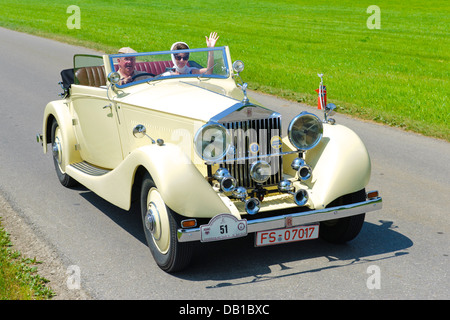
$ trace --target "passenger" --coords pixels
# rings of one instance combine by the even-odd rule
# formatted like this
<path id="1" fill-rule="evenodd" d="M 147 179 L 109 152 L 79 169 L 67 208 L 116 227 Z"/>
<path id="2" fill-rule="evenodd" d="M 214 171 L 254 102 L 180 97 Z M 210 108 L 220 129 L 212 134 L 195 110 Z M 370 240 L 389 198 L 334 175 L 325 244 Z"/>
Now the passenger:
<path id="1" fill-rule="evenodd" d="M 145 72 L 135 70 L 136 61 L 136 57 L 130 56 L 126 56 L 128 57 L 124 57 L 118 58 L 118 62 L 119 68 L 117 72 L 120 74 L 120 78 L 119 85 L 121 85 L 129 83 L 133 81 L 133 76 Z M 124 54 L 137 53 L 136 51 L 131 48 L 127 47 L 122 47 L 124 48 L 119 49 L 118 53 L 120 54 Z"/>
<path id="2" fill-rule="evenodd" d="M 199 69 L 194 67 L 189 67 L 188 64 L 189 57 L 189 53 L 186 52 L 172 55 L 172 60 L 174 64 L 174 70 L 169 72 L 164 73 L 163 75 L 169 75 L 192 74 L 200 74 L 204 73 L 211 74 L 214 64 L 214 52 L 210 50 L 208 57 L 208 64 L 206 68 Z M 206 40 L 206 44 L 208 48 L 214 48 L 219 37 L 216 32 L 212 32 L 209 37 L 205 36 Z M 177 42 L 172 45 L 171 50 L 182 50 L 189 49 L 189 47 L 186 43 L 182 42 Z"/>

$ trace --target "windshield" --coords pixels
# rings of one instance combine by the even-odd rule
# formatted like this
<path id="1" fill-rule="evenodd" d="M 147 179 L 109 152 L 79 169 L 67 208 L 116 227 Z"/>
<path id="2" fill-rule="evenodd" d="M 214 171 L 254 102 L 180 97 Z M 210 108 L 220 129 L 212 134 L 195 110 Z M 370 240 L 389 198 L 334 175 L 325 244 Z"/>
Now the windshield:
<path id="1" fill-rule="evenodd" d="M 111 68 L 120 74 L 119 87 L 125 87 L 145 82 L 171 78 L 189 77 L 212 78 L 227 78 L 229 75 L 229 69 L 226 57 L 225 47 L 216 47 L 214 48 L 192 49 L 169 51 L 110 55 Z"/>

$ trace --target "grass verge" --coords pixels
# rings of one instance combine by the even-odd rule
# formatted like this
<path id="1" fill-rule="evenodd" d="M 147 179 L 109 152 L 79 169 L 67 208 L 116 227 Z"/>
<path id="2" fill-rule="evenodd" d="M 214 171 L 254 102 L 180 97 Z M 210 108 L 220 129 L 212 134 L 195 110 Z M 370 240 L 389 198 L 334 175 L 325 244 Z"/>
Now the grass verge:
<path id="1" fill-rule="evenodd" d="M 48 37 L 108 52 L 114 52 L 122 46 L 130 46 L 139 51 L 167 50 L 174 41 L 185 41 L 192 47 L 204 47 L 204 35 L 216 30 L 220 36 L 218 45 L 229 45 L 234 59 L 242 59 L 246 64 L 246 71 L 242 74 L 250 88 L 316 106 L 315 90 L 320 82 L 317 73 L 324 73 L 328 94 L 328 101 L 337 104 L 340 112 L 450 141 L 448 94 L 450 87 L 450 39 L 448 31 L 450 8 L 435 0 L 390 1 L 378 0 L 380 29 L 370 29 L 368 25 L 372 12 L 366 12 L 374 1 L 320 0 L 313 4 L 305 0 L 251 0 L 247 1 L 229 0 L 216 1 L 192 0 L 188 3 L 177 0 L 154 1 L 148 2 L 132 0 L 126 2 L 81 0 L 76 3 L 80 10 L 79 15 L 80 29 L 71 29 L 67 26 L 74 20 L 74 11 L 66 12 L 73 1 L 37 0 L 1 0 L 0 26 Z"/>
<path id="2" fill-rule="evenodd" d="M 37 265 L 40 263 L 34 259 L 23 258 L 19 252 L 11 249 L 12 245 L 8 234 L 3 228 L 0 219 L 0 300 L 42 300 L 49 299 L 55 295 L 46 285 L 48 281 L 37 273 Z"/>

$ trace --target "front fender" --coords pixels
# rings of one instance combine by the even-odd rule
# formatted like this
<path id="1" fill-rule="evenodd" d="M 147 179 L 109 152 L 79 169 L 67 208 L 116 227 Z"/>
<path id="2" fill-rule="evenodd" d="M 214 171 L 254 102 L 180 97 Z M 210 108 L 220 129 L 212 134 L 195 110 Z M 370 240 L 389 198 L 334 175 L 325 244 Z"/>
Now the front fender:
<path id="1" fill-rule="evenodd" d="M 144 166 L 151 175 L 163 198 L 167 206 L 176 212 L 184 216 L 201 218 L 202 217 L 209 218 L 221 213 L 230 213 L 230 209 L 225 204 L 192 162 L 177 145 L 167 144 L 162 146 L 152 145 L 142 147 L 133 152 L 131 156 Z"/>
<path id="2" fill-rule="evenodd" d="M 310 198 L 315 208 L 323 208 L 337 198 L 343 195 L 358 191 L 366 187 L 370 179 L 371 171 L 371 164 L 369 155 L 365 146 L 359 137 L 350 129 L 341 125 L 334 125 L 324 124 L 324 131 L 322 140 L 315 148 L 305 153 L 305 161 L 313 168 L 311 180 L 307 182 L 310 189 Z"/>

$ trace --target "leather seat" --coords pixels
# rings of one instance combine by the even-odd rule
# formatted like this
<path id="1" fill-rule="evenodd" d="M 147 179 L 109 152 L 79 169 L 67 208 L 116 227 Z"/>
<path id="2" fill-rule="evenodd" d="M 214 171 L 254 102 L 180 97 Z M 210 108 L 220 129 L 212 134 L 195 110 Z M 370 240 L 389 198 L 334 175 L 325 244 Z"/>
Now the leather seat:
<path id="1" fill-rule="evenodd" d="M 147 73 L 151 73 L 155 75 L 157 75 L 165 72 L 167 67 L 168 68 L 172 68 L 173 66 L 173 62 L 171 61 L 149 61 L 145 62 L 137 62 L 134 68 L 138 71 L 142 71 Z M 115 70 L 117 71 L 119 67 L 118 65 L 115 65 Z"/>
<path id="2" fill-rule="evenodd" d="M 106 86 L 106 80 L 107 82 L 104 66 L 95 66 L 91 67 L 83 67 L 77 70 L 75 73 L 76 84 L 97 87 Z M 137 71 L 141 71 L 152 74 L 157 75 L 165 72 L 167 68 L 173 68 L 173 61 L 153 61 L 151 62 L 137 62 L 135 67 Z M 118 65 L 115 65 L 115 70 L 118 71 Z"/>
<path id="3" fill-rule="evenodd" d="M 96 66 L 92 67 L 85 67 L 78 69 L 75 73 L 76 79 L 78 80 L 77 83 L 81 85 L 91 86 L 95 87 L 106 86 L 106 78 L 105 71 L 103 66 Z"/>
<path id="4" fill-rule="evenodd" d="M 157 75 L 165 72 L 167 67 L 168 68 L 172 68 L 173 66 L 173 62 L 171 61 L 155 61 L 151 62 L 140 62 L 136 63 L 136 70 L 154 74 Z"/>

